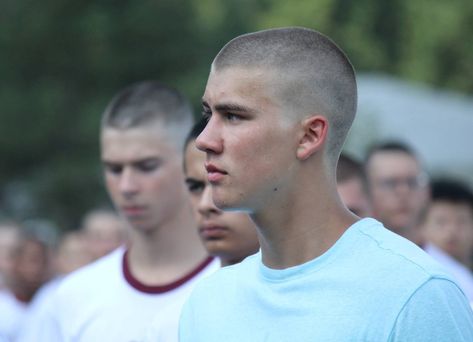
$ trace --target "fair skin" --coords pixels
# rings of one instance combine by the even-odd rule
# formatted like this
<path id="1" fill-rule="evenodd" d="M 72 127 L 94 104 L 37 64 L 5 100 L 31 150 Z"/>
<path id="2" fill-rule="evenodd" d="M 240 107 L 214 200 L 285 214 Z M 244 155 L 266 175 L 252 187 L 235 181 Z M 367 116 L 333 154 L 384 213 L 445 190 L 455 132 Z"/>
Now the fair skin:
<path id="1" fill-rule="evenodd" d="M 19 236 L 18 229 L 14 227 L 7 224 L 1 224 L 0 227 L 0 288 L 7 283 L 10 279 L 14 261 L 14 251 L 19 241 Z"/>
<path id="2" fill-rule="evenodd" d="M 61 241 L 55 256 L 56 270 L 58 274 L 68 274 L 92 261 L 93 259 L 88 249 L 87 242 L 83 235 L 77 232 L 70 232 L 63 237 Z"/>
<path id="3" fill-rule="evenodd" d="M 125 224 L 121 218 L 111 213 L 103 212 L 98 212 L 93 214 L 88 219 L 85 226 L 83 227 L 88 248 L 91 255 L 94 259 L 101 257 L 109 253 L 121 245 L 125 242 Z"/>
<path id="4" fill-rule="evenodd" d="M 182 155 L 173 139 L 159 122 L 153 122 L 136 128 L 120 129 L 106 127 L 102 132 L 101 143 L 106 185 L 111 198 L 115 206 L 131 227 L 130 234 L 129 263 L 132 274 L 143 283 L 156 285 L 169 283 L 186 274 L 204 260 L 207 254 L 200 242 L 195 229 L 195 223 L 185 186 L 181 162 Z"/>
<path id="5" fill-rule="evenodd" d="M 407 153 L 395 151 L 381 151 L 374 154 L 367 165 L 367 172 L 373 216 L 381 221 L 388 228 L 416 243 L 421 243 L 420 238 L 416 227 L 421 211 L 426 204 L 429 194 L 427 184 L 422 184 L 419 180 L 422 171 L 418 161 Z"/>
<path id="6" fill-rule="evenodd" d="M 454 203 L 446 201 L 439 201 L 431 204 L 428 209 L 425 220 L 422 226 L 425 238 L 459 261 L 467 266 L 471 266 L 471 256 L 473 249 L 473 210 L 467 203 Z"/>
<path id="7" fill-rule="evenodd" d="M 276 74 L 267 69 L 231 67 L 217 71 L 212 68 L 203 99 L 204 113 L 210 119 L 205 129 L 196 141 L 197 147 L 207 153 L 206 163 L 213 199 L 217 206 L 224 209 L 239 209 L 250 213 L 258 228 L 263 262 L 268 267 L 282 269 L 303 263 L 321 255 L 331 247 L 349 226 L 357 220 L 342 204 L 336 189 L 335 172 L 325 153 L 329 123 L 325 116 L 317 113 L 298 113 L 296 108 L 289 108 L 286 102 L 279 100 L 273 89 L 278 86 Z"/>
<path id="8" fill-rule="evenodd" d="M 26 239 L 27 240 L 22 241 L 15 253 L 15 256 L 13 268 L 13 291 L 17 297 L 19 299 L 25 302 L 29 302 L 39 287 L 47 281 L 50 275 L 50 263 L 48 249 L 38 241 Z"/>
<path id="9" fill-rule="evenodd" d="M 229 265 L 239 262 L 248 256 L 257 252 L 259 248 L 258 240 L 254 224 L 246 213 L 229 212 L 225 212 L 217 208 L 212 200 L 211 193 L 211 186 L 207 179 L 207 173 L 204 166 L 206 155 L 195 146 L 195 141 L 191 141 L 187 146 L 185 152 L 185 163 L 186 183 L 188 186 L 195 214 L 197 218 L 199 233 L 202 241 L 209 254 L 219 257 L 223 266 Z"/>

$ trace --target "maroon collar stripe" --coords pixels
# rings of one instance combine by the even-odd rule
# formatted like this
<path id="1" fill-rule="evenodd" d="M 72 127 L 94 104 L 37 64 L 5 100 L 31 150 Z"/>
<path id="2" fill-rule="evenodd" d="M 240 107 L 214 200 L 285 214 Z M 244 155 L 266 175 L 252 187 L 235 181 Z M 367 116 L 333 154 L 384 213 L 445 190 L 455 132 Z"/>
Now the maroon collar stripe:
<path id="1" fill-rule="evenodd" d="M 156 286 L 144 284 L 134 277 L 131 272 L 129 265 L 128 258 L 128 250 L 123 254 L 122 267 L 123 273 L 126 280 L 132 287 L 141 292 L 149 294 L 161 294 L 176 289 L 190 280 L 208 266 L 212 262 L 214 258 L 209 256 L 204 260 L 195 268 L 187 274 L 180 278 L 168 284 Z"/>

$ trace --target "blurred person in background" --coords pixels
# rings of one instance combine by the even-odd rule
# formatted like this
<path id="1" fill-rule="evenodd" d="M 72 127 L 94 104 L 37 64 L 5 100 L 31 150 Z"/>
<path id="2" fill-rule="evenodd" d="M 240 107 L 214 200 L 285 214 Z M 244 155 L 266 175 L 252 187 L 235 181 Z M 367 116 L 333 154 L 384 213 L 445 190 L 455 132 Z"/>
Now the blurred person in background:
<path id="1" fill-rule="evenodd" d="M 70 273 L 89 263 L 94 260 L 95 255 L 90 254 L 90 250 L 88 245 L 88 241 L 82 231 L 71 231 L 63 234 L 63 235 L 60 239 L 55 256 L 56 270 L 56 274 L 61 275 L 65 275 Z"/>
<path id="2" fill-rule="evenodd" d="M 40 288 L 34 296 L 23 317 L 19 331 L 17 341 L 22 342 L 35 342 L 38 338 L 37 333 L 41 328 L 42 320 L 47 308 L 48 302 L 65 276 L 70 273 L 89 263 L 94 260 L 87 245 L 87 241 L 81 230 L 64 232 L 58 243 L 54 255 L 54 277 Z"/>
<path id="3" fill-rule="evenodd" d="M 360 217 L 366 217 L 371 216 L 370 204 L 368 198 L 366 186 L 366 180 L 362 163 L 353 158 L 346 153 L 342 153 L 339 159 L 337 167 L 337 190 L 342 200 L 349 210 Z"/>
<path id="4" fill-rule="evenodd" d="M 52 274 L 52 262 L 51 255 L 54 242 L 50 239 L 55 235 L 48 230 L 50 229 L 41 222 L 30 221 L 24 224 L 21 228 L 21 233 L 17 243 L 13 251 L 13 259 L 11 272 L 10 287 L 0 291 L 0 337 L 2 337 L 7 341 L 14 341 L 18 335 L 24 320 L 27 309 L 36 293 L 41 286 L 49 280 Z"/>
<path id="5" fill-rule="evenodd" d="M 101 209 L 94 209 L 86 214 L 83 220 L 82 226 L 89 252 L 93 259 L 97 259 L 108 254 L 126 242 L 127 240 L 126 224 L 122 218 L 113 210 Z"/>
<path id="6" fill-rule="evenodd" d="M 127 223 L 129 236 L 129 243 L 71 274 L 63 280 L 49 302 L 37 339 L 43 341 L 138 341 L 145 337 L 146 330 L 157 312 L 188 296 L 196 281 L 219 267 L 218 261 L 208 255 L 200 241 L 196 229 L 196 224 L 184 180 L 182 167 L 183 149 L 185 138 L 193 123 L 193 114 L 189 102 L 177 91 L 156 81 L 147 81 L 134 84 L 120 91 L 111 101 L 103 113 L 101 131 L 101 153 L 106 187 L 115 206 Z M 178 316 L 181 311 L 171 312 Z"/>
<path id="7" fill-rule="evenodd" d="M 257 237 L 256 228 L 248 214 L 241 212 L 225 212 L 217 208 L 213 202 L 211 194 L 211 188 L 205 167 L 206 153 L 196 148 L 195 140 L 205 127 L 206 123 L 206 119 L 201 119 L 194 127 L 189 136 L 186 142 L 184 157 L 184 170 L 186 177 L 186 182 L 191 198 L 195 214 L 197 218 L 199 229 L 199 235 L 205 247 L 210 254 L 219 258 L 223 267 L 240 262 L 248 256 L 257 252 L 259 248 L 259 242 Z"/>
<path id="8" fill-rule="evenodd" d="M 462 287 L 471 302 L 473 302 L 473 276 L 470 269 L 473 249 L 473 194 L 467 185 L 458 180 L 448 179 L 442 179 L 432 182 L 431 188 L 431 200 L 424 213 L 421 226 L 423 235 L 426 242 L 425 248 L 426 252 L 443 265 L 455 277 Z"/>
<path id="9" fill-rule="evenodd" d="M 373 146 L 368 152 L 364 163 L 369 197 L 373 217 L 379 220 L 389 229 L 421 246 L 423 242 L 418 227 L 420 215 L 427 203 L 429 196 L 428 178 L 418 158 L 411 148 L 401 142 L 385 142 Z"/>
<path id="10" fill-rule="evenodd" d="M 1 221 L 0 224 L 0 289 L 4 288 L 9 286 L 9 281 L 10 281 L 14 258 L 13 257 L 14 251 L 19 241 L 20 233 L 20 226 L 16 222 L 10 221 Z"/>

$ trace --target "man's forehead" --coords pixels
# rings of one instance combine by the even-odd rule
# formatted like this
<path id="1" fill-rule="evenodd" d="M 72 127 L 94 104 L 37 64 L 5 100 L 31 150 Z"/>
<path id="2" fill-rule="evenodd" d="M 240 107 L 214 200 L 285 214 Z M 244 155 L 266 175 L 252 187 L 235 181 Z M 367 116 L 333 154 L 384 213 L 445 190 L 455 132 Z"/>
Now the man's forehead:
<path id="1" fill-rule="evenodd" d="M 249 85 L 257 86 L 266 82 L 273 73 L 269 70 L 257 67 L 244 67 L 236 66 L 234 67 L 227 67 L 223 69 L 211 70 L 209 75 L 206 89 L 207 88 L 224 83 L 224 84 L 237 86 L 241 83 L 246 83 Z"/>
<path id="2" fill-rule="evenodd" d="M 105 162 L 123 161 L 134 162 L 142 161 L 148 159 L 167 156 L 168 157 L 178 154 L 180 150 L 169 136 L 164 132 L 158 135 L 155 130 L 127 129 L 123 130 L 107 129 L 103 133 L 101 141 L 101 150 L 102 160 Z"/>
<path id="3" fill-rule="evenodd" d="M 378 167 L 383 166 L 393 165 L 398 168 L 402 168 L 404 166 L 408 165 L 412 165 L 419 166 L 418 160 L 413 156 L 403 151 L 399 151 L 395 150 L 396 151 L 378 151 L 374 153 L 370 159 L 370 164 L 378 166 Z"/>
<path id="4" fill-rule="evenodd" d="M 212 70 L 210 74 L 202 100 L 204 105 L 211 107 L 221 104 L 236 104 L 244 106 L 244 102 L 255 100 L 261 101 L 261 100 L 275 103 L 279 100 L 275 91 L 277 84 L 274 80 L 273 73 L 261 68 L 245 67 L 228 67 L 221 70 Z"/>

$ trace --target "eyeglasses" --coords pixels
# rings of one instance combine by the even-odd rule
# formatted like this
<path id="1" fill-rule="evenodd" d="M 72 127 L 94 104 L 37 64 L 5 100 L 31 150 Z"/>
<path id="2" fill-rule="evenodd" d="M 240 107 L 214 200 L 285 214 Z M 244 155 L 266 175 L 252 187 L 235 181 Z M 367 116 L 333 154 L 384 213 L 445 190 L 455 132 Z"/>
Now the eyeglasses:
<path id="1" fill-rule="evenodd" d="M 393 192 L 401 186 L 406 186 L 410 191 L 414 191 L 419 189 L 424 188 L 428 185 L 429 179 L 426 173 L 422 173 L 413 177 L 399 178 L 395 178 L 395 177 L 378 180 L 376 184 L 381 189 L 388 192 Z"/>

